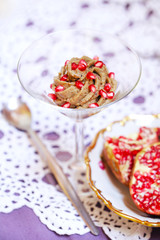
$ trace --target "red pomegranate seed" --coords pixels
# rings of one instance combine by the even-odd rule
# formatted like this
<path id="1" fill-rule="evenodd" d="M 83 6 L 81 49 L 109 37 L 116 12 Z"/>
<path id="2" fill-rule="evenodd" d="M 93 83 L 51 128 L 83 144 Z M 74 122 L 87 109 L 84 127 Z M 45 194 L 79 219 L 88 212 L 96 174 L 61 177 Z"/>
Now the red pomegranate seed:
<path id="1" fill-rule="evenodd" d="M 99 95 L 105 99 L 107 98 L 107 93 L 103 90 L 102 89 L 99 91 Z"/>
<path id="2" fill-rule="evenodd" d="M 69 62 L 69 60 L 66 60 L 65 63 L 65 67 Z"/>
<path id="3" fill-rule="evenodd" d="M 113 99 L 114 95 L 114 92 L 112 91 L 108 92 L 107 93 L 107 98 L 109 99 Z"/>
<path id="4" fill-rule="evenodd" d="M 84 85 L 81 81 L 76 81 L 75 84 L 77 88 L 81 89 Z"/>
<path id="5" fill-rule="evenodd" d="M 105 137 L 105 141 L 109 142 L 107 143 L 112 143 L 113 142 L 111 137 L 107 137 L 109 136 Z"/>
<path id="6" fill-rule="evenodd" d="M 50 88 L 52 89 L 53 84 L 50 84 Z"/>
<path id="7" fill-rule="evenodd" d="M 104 163 L 101 161 L 98 162 L 99 167 L 103 170 L 105 169 Z"/>
<path id="8" fill-rule="evenodd" d="M 111 72 L 108 74 L 109 78 L 115 78 L 115 73 L 113 72 Z"/>
<path id="9" fill-rule="evenodd" d="M 96 66 L 94 67 L 102 68 L 104 64 L 102 61 L 97 61 L 94 65 Z"/>
<path id="10" fill-rule="evenodd" d="M 100 106 L 96 103 L 93 103 L 89 104 L 90 109 L 91 108 L 95 108 Z"/>
<path id="11" fill-rule="evenodd" d="M 90 84 L 92 85 L 89 85 L 89 90 L 94 93 L 96 92 L 96 88 L 94 84 Z"/>
<path id="12" fill-rule="evenodd" d="M 66 108 L 70 108 L 70 105 L 72 105 L 68 102 L 67 102 L 62 105 L 60 106 Z"/>
<path id="13" fill-rule="evenodd" d="M 106 83 L 108 84 L 105 84 L 104 90 L 107 92 L 109 92 L 111 88 L 111 84 L 110 83 Z"/>
<path id="14" fill-rule="evenodd" d="M 98 61 L 99 59 L 99 57 L 98 56 L 94 56 L 93 59 Z"/>
<path id="15" fill-rule="evenodd" d="M 53 93 L 49 93 L 48 96 L 49 97 L 53 100 L 56 100 L 57 98 L 57 96 Z"/>
<path id="16" fill-rule="evenodd" d="M 85 71 L 87 67 L 86 65 L 82 64 L 78 64 L 78 69 L 81 71 Z"/>
<path id="17" fill-rule="evenodd" d="M 72 64 L 72 70 L 76 70 L 78 66 L 74 61 Z"/>
<path id="18" fill-rule="evenodd" d="M 92 72 L 88 72 L 86 76 L 87 78 L 92 80 L 96 79 L 96 77 Z"/>
<path id="19" fill-rule="evenodd" d="M 55 88 L 55 92 L 59 92 L 64 90 L 64 87 L 60 85 L 59 85 Z"/>
<path id="20" fill-rule="evenodd" d="M 83 64 L 83 65 L 87 66 L 87 62 L 83 59 L 82 58 L 79 62 L 79 64 Z"/>
<path id="21" fill-rule="evenodd" d="M 62 81 L 66 81 L 68 79 L 68 75 L 66 74 L 65 74 L 59 79 Z"/>

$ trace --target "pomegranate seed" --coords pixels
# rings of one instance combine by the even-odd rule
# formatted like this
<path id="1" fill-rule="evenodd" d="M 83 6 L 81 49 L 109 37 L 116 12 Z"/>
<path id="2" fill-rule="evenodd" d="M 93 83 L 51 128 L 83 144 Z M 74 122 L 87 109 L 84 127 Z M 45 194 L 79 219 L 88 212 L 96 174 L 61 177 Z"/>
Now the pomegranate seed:
<path id="1" fill-rule="evenodd" d="M 109 142 L 107 143 L 112 143 L 113 142 L 111 137 L 108 137 L 108 135 L 105 139 L 105 141 Z"/>
<path id="2" fill-rule="evenodd" d="M 52 89 L 53 84 L 50 84 L 50 88 Z"/>
<path id="3" fill-rule="evenodd" d="M 96 92 L 96 88 L 94 84 L 90 84 L 92 85 L 89 85 L 89 90 L 94 93 Z"/>
<path id="4" fill-rule="evenodd" d="M 113 72 L 111 72 L 108 74 L 109 78 L 115 78 L 115 73 Z"/>
<path id="5" fill-rule="evenodd" d="M 72 68 L 72 70 L 76 70 L 78 66 L 74 61 L 71 66 Z"/>
<path id="6" fill-rule="evenodd" d="M 97 61 L 94 65 L 96 66 L 94 67 L 102 68 L 104 64 L 102 61 Z"/>
<path id="7" fill-rule="evenodd" d="M 107 93 L 103 90 L 102 89 L 99 91 L 99 95 L 105 99 L 107 98 Z"/>
<path id="8" fill-rule="evenodd" d="M 64 90 L 64 87 L 60 85 L 59 85 L 55 88 L 55 92 L 59 92 Z"/>
<path id="9" fill-rule="evenodd" d="M 98 56 L 94 56 L 93 59 L 98 61 L 99 59 L 99 57 Z"/>
<path id="10" fill-rule="evenodd" d="M 96 103 L 91 103 L 93 104 L 89 104 L 90 109 L 91 108 L 95 108 L 100 106 Z"/>
<path id="11" fill-rule="evenodd" d="M 79 64 L 83 64 L 83 65 L 87 66 L 87 62 L 83 59 L 82 58 L 79 62 Z"/>
<path id="12" fill-rule="evenodd" d="M 53 93 L 49 93 L 48 96 L 49 97 L 53 100 L 56 100 L 57 98 L 57 96 Z"/>
<path id="13" fill-rule="evenodd" d="M 86 65 L 82 64 L 78 64 L 78 69 L 81 71 L 85 71 L 87 67 Z"/>
<path id="14" fill-rule="evenodd" d="M 114 92 L 112 91 L 108 92 L 107 93 L 107 98 L 109 99 L 113 99 L 114 95 Z"/>
<path id="15" fill-rule="evenodd" d="M 69 62 L 69 60 L 66 60 L 65 63 L 65 67 Z"/>
<path id="16" fill-rule="evenodd" d="M 84 85 L 81 81 L 76 81 L 75 84 L 77 88 L 81 89 Z"/>
<path id="17" fill-rule="evenodd" d="M 109 92 L 111 88 L 111 84 L 110 83 L 106 83 L 108 84 L 105 84 L 104 90 L 107 92 Z"/>
<path id="18" fill-rule="evenodd" d="M 103 170 L 105 169 L 104 163 L 101 161 L 98 162 L 99 167 Z"/>
<path id="19" fill-rule="evenodd" d="M 65 74 L 59 79 L 62 81 L 66 81 L 68 79 L 68 75 L 66 74 Z"/>
<path id="20" fill-rule="evenodd" d="M 92 72 L 88 72 L 86 76 L 87 78 L 92 80 L 96 79 L 96 77 Z"/>
<path id="21" fill-rule="evenodd" d="M 68 102 L 67 102 L 62 105 L 60 106 L 66 108 L 70 108 L 70 105 L 72 105 Z"/>

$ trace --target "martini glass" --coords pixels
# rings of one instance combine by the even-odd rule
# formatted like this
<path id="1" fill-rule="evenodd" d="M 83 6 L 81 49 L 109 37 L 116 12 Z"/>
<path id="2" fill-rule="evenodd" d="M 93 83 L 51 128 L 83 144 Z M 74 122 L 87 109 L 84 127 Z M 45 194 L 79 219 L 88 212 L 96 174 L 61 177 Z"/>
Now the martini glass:
<path id="1" fill-rule="evenodd" d="M 70 118 L 75 120 L 75 160 L 73 166 L 78 168 L 82 167 L 84 156 L 83 120 L 98 113 L 113 104 L 116 103 L 130 93 L 136 87 L 141 75 L 141 64 L 139 58 L 133 49 L 118 37 L 114 36 L 102 31 L 98 31 L 87 29 L 75 29 L 71 30 L 61 31 L 46 35 L 43 37 L 33 42 L 22 54 L 18 63 L 18 78 L 24 89 L 33 97 L 49 104 L 52 106 L 53 110 L 58 111 Z M 66 60 L 76 57 L 80 58 L 84 55 L 93 58 L 94 56 L 98 56 L 100 60 L 104 62 L 110 72 L 114 72 L 118 83 L 118 86 L 113 101 L 108 104 L 94 108 L 78 109 L 64 108 L 56 105 L 47 95 L 51 92 L 50 85 L 54 80 L 54 76 L 57 76 L 61 68 L 64 64 Z"/>

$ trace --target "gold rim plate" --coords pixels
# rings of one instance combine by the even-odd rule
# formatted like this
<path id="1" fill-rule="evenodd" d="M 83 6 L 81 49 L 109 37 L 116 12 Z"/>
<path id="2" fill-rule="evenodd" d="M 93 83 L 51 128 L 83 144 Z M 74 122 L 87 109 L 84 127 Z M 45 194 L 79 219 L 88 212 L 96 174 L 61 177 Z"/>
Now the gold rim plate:
<path id="1" fill-rule="evenodd" d="M 99 199 L 101 199 L 108 208 L 120 216 L 130 220 L 147 226 L 154 227 L 160 227 L 160 216 L 151 216 L 147 214 L 140 211 L 134 204 L 130 196 L 128 187 L 123 185 L 116 179 L 108 168 L 102 170 L 99 166 L 99 161 L 101 161 L 101 154 L 103 147 L 105 136 L 118 136 L 123 134 L 127 136 L 134 133 L 138 131 L 139 127 L 143 126 L 154 127 L 160 127 L 160 114 L 150 115 L 137 115 L 133 114 L 126 117 L 119 121 L 115 121 L 108 125 L 106 128 L 102 129 L 97 133 L 92 142 L 87 149 L 85 155 L 85 160 L 87 176 L 87 179 L 91 188 L 96 194 Z"/>

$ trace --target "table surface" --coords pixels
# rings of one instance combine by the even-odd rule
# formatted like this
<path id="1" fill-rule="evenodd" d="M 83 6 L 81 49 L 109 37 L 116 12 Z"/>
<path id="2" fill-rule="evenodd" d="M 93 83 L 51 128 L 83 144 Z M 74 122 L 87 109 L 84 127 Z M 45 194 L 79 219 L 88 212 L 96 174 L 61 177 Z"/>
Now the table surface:
<path id="1" fill-rule="evenodd" d="M 7 85 L 12 83 L 7 79 L 12 79 L 15 86 L 19 84 L 17 80 L 15 80 L 16 66 L 19 56 L 29 43 L 47 33 L 74 27 L 85 27 L 98 29 L 102 30 L 106 29 L 111 33 L 118 34 L 124 38 L 135 48 L 140 55 L 144 71 L 142 74 L 142 80 L 132 95 L 125 99 L 120 107 L 124 106 L 123 111 L 114 109 L 111 115 L 112 120 L 114 120 L 128 114 L 128 104 L 130 104 L 130 113 L 158 113 L 159 109 L 159 94 L 160 82 L 157 78 L 159 71 L 159 50 L 158 45 L 160 38 L 158 31 L 160 23 L 159 8 L 160 10 L 160 1 L 149 1 L 145 0 L 133 1 L 122 0 L 112 1 L 99 0 L 73 1 L 69 0 L 67 7 L 65 0 L 58 1 L 54 0 L 37 0 L 33 1 L 15 0 L 2 0 L 0 4 L 0 29 L 1 31 L 0 42 L 3 42 L 3 47 L 1 53 L 0 62 L 1 66 L 0 81 Z M 81 239 L 88 240 L 98 238 L 89 233 L 82 236 L 76 234 L 68 236 L 66 235 L 59 235 L 51 231 L 43 224 L 30 208 L 24 206 L 9 213 L 0 213 L 0 240 L 32 240 L 36 239 L 41 240 L 60 240 L 76 240 Z M 160 240 L 160 228 L 153 228 L 151 235 L 151 240 Z M 109 239 L 99 227 L 100 233 L 98 239 Z M 0 101 L 3 101 L 4 92 L 2 91 Z M 53 14 L 49 10 L 51 7 Z M 151 85 L 149 80 L 153 80 Z M 18 28 L 16 25 L 19 20 Z M 145 87 L 148 83 L 148 88 Z"/>
<path id="2" fill-rule="evenodd" d="M 52 239 L 57 240 L 61 239 L 62 240 L 78 240 L 83 238 L 85 240 L 92 240 L 97 239 L 97 236 L 95 236 L 90 233 L 84 234 L 83 236 L 75 234 L 70 236 L 64 235 L 60 236 L 54 232 L 50 231 L 46 226 L 42 224 L 38 218 L 33 212 L 32 210 L 25 206 L 12 212 L 8 214 L 2 213 L 0 213 L 0 239 L 3 240 L 32 240 L 36 239 L 41 240 L 50 240 Z M 153 229 L 150 240 L 159 240 L 160 238 L 160 228 L 153 228 Z M 101 229 L 100 227 L 99 230 L 99 234 L 98 239 L 110 239 L 105 235 Z"/>

